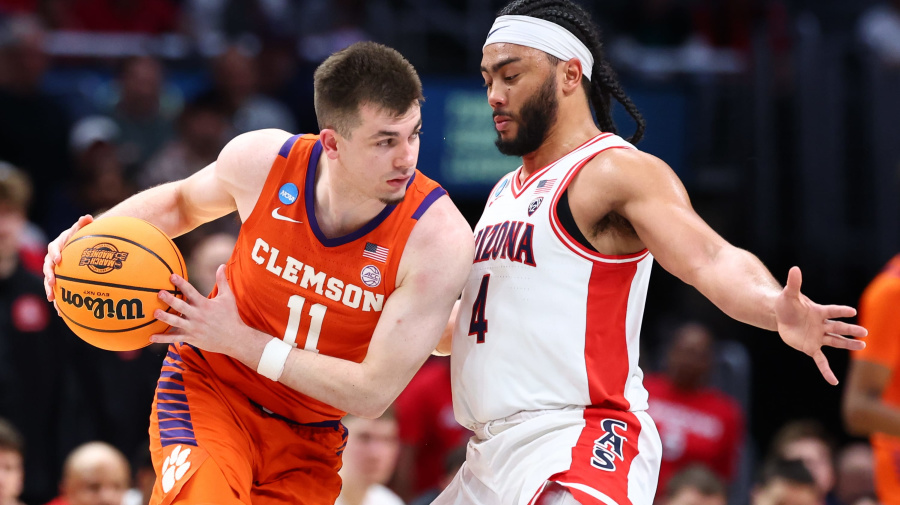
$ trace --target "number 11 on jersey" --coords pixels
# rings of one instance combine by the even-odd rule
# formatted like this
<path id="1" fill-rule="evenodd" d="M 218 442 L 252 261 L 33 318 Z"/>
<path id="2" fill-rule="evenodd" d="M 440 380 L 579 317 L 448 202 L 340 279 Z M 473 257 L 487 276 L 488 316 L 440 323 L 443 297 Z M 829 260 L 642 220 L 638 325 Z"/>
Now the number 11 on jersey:
<path id="1" fill-rule="evenodd" d="M 488 330 L 488 321 L 485 317 L 485 309 L 488 286 L 490 278 L 490 274 L 485 274 L 482 278 L 478 293 L 475 299 L 473 306 L 468 335 L 477 335 L 476 343 L 484 343 L 486 334 Z"/>
<path id="2" fill-rule="evenodd" d="M 297 347 L 296 339 L 306 298 L 298 295 L 292 295 L 287 302 L 290 309 L 290 313 L 283 340 L 295 347 Z M 311 319 L 304 348 L 305 350 L 318 353 L 317 345 L 324 317 L 327 307 L 321 304 L 314 304 L 309 307 L 308 313 Z"/>

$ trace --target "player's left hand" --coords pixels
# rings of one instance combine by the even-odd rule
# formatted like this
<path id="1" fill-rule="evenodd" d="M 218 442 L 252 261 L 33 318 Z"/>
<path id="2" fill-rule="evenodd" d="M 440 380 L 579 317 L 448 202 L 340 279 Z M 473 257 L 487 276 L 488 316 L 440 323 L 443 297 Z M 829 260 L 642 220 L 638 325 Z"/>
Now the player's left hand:
<path id="1" fill-rule="evenodd" d="M 837 385 L 838 381 L 829 364 L 821 348 L 827 346 L 851 350 L 859 350 L 865 347 L 865 342 L 842 336 L 863 337 L 867 336 L 867 330 L 860 326 L 832 320 L 836 318 L 852 317 L 856 315 L 856 311 L 853 307 L 837 305 L 818 305 L 800 292 L 802 279 L 800 269 L 795 266 L 790 269 L 786 285 L 776 301 L 775 310 L 777 329 L 784 342 L 812 357 L 826 381 L 833 385 Z"/>
<path id="2" fill-rule="evenodd" d="M 260 340 L 262 347 L 270 338 L 246 325 L 240 317 L 234 295 L 225 276 L 225 266 L 221 264 L 216 273 L 217 295 L 213 298 L 208 298 L 199 292 L 184 278 L 173 274 L 172 281 L 176 288 L 184 294 L 184 300 L 177 298 L 169 291 L 160 291 L 159 298 L 173 309 L 176 313 L 168 312 L 158 309 L 153 313 L 155 318 L 172 326 L 167 333 L 151 335 L 150 340 L 155 343 L 169 343 L 184 342 L 205 351 L 221 353 L 242 361 L 249 360 L 251 351 L 248 344 L 255 340 Z M 254 334 L 258 334 L 259 339 L 254 339 Z"/>

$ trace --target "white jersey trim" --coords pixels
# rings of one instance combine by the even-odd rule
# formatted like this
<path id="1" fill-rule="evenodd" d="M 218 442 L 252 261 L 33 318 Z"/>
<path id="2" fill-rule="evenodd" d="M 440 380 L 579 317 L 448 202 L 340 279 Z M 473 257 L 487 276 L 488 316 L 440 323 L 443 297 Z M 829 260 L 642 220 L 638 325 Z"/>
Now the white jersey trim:
<path id="1" fill-rule="evenodd" d="M 529 186 L 567 157 L 602 140 L 615 135 L 612 133 L 602 133 L 587 141 L 573 150 L 547 166 L 531 174 L 524 183 L 520 182 L 521 171 L 523 167 L 521 166 L 515 171 L 511 187 L 512 194 L 516 199 L 520 196 L 527 190 Z"/>
<path id="2" fill-rule="evenodd" d="M 603 493 L 595 489 L 579 483 L 569 483 L 558 481 L 554 481 L 559 484 L 567 487 L 577 489 L 599 500 L 608 505 L 619 505 L 616 501 Z"/>
<path id="3" fill-rule="evenodd" d="M 635 253 L 624 255 L 606 255 L 586 248 L 568 234 L 558 217 L 557 208 L 558 202 L 561 196 L 567 189 L 575 175 L 590 161 L 596 156 L 605 151 L 611 149 L 630 148 L 626 146 L 617 146 L 613 145 L 593 153 L 576 163 L 573 167 L 564 177 L 561 185 L 554 194 L 548 214 L 552 230 L 563 245 L 573 252 L 584 258 L 595 262 L 619 264 L 624 263 L 638 262 L 644 259 L 649 253 L 648 249 L 644 249 Z"/>

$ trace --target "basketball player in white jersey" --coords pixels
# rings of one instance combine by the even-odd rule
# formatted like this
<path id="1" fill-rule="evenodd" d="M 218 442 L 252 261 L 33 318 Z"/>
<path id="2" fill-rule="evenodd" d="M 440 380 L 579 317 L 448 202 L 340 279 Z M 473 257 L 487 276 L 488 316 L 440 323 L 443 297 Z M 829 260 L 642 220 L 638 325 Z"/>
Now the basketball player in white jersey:
<path id="1" fill-rule="evenodd" d="M 467 462 L 435 504 L 514 505 L 559 503 L 650 505 L 654 497 L 661 454 L 660 436 L 647 413 L 647 396 L 638 362 L 639 333 L 653 257 L 670 272 L 694 286 L 732 318 L 778 333 L 787 344 L 812 356 L 827 382 L 838 383 L 821 349 L 822 345 L 860 350 L 865 344 L 840 335 L 865 336 L 865 329 L 832 319 L 855 315 L 852 307 L 817 305 L 800 293 L 800 269 L 792 268 L 783 289 L 756 257 L 727 243 L 694 212 L 681 182 L 666 164 L 615 135 L 610 113 L 612 97 L 619 101 L 639 123 L 634 142 L 643 134 L 643 121 L 601 54 L 598 32 L 586 13 L 568 0 L 517 0 L 502 10 L 485 42 L 481 69 L 498 134 L 497 145 L 502 153 L 523 157 L 523 166 L 501 179 L 491 193 L 477 228 L 475 261 L 460 302 L 452 342 L 453 391 L 456 420 L 476 432 L 467 449 Z M 448 341 L 437 352 L 448 352 Z M 592 105 L 600 125 L 590 115 Z"/>

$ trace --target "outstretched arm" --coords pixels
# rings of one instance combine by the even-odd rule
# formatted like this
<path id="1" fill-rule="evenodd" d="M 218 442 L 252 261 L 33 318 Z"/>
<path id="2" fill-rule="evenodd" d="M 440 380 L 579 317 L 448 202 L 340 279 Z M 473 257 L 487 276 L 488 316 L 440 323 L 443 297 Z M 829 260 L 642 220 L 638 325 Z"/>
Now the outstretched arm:
<path id="1" fill-rule="evenodd" d="M 474 240 L 468 225 L 447 197 L 442 197 L 420 218 L 405 247 L 398 274 L 400 284 L 387 299 L 364 360 L 357 363 L 296 348 L 290 351 L 279 381 L 291 388 L 340 409 L 362 417 L 378 417 L 395 399 L 435 348 L 467 276 L 474 250 Z M 181 278 L 175 278 L 175 285 L 186 294 L 184 302 L 163 291 L 160 297 L 184 317 L 157 310 L 155 316 L 173 327 L 175 331 L 150 337 L 153 342 L 185 342 L 208 351 L 224 353 L 256 370 L 265 347 L 274 337 L 249 327 L 241 321 L 222 266 L 217 273 L 218 294 L 215 298 L 206 299 Z"/>
<path id="2" fill-rule="evenodd" d="M 757 257 L 730 244 L 709 227 L 695 212 L 680 181 L 667 165 L 653 156 L 638 151 L 621 149 L 606 153 L 591 163 L 579 177 L 587 181 L 585 187 L 601 188 L 611 196 L 612 206 L 596 210 L 598 219 L 610 211 L 619 213 L 631 223 L 641 241 L 665 269 L 695 287 L 718 307 L 734 319 L 768 330 L 777 330 L 785 343 L 813 357 L 821 373 L 830 384 L 838 384 L 821 349 L 826 346 L 855 350 L 863 348 L 865 343 L 840 336 L 864 337 L 867 333 L 864 328 L 832 319 L 853 316 L 857 312 L 852 307 L 816 304 L 800 292 L 801 277 L 799 268 L 791 268 L 786 285 L 783 289 Z"/>

